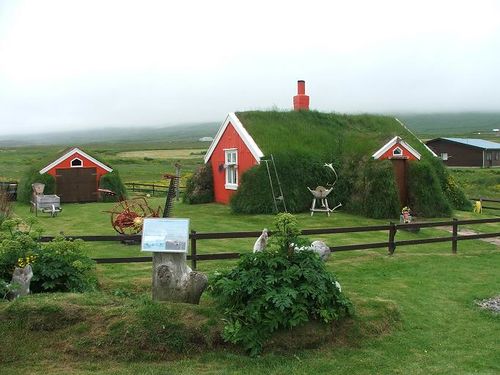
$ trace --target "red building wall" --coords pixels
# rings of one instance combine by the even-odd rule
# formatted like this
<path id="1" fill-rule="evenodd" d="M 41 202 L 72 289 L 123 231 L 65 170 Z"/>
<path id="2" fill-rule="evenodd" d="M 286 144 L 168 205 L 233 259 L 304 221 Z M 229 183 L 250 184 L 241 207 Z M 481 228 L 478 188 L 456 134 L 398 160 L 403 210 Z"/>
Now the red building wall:
<path id="1" fill-rule="evenodd" d="M 97 177 L 97 183 L 99 183 L 100 177 L 109 172 L 104 169 L 90 160 L 86 158 L 77 152 L 70 156 L 46 172 L 51 175 L 55 178 L 56 176 L 56 169 L 62 169 L 85 168 L 96 168 L 97 174 L 96 179 Z M 83 163 L 83 167 L 71 167 L 71 161 L 76 158 L 81 159 Z"/>
<path id="2" fill-rule="evenodd" d="M 405 147 L 400 144 L 397 143 L 390 148 L 390 149 L 380 156 L 379 160 L 389 159 L 395 157 L 397 157 L 393 155 L 394 148 L 395 150 L 398 146 L 402 151 L 402 154 L 398 157 L 405 157 L 409 160 L 418 160 L 413 154 L 408 151 Z"/>
<path id="3" fill-rule="evenodd" d="M 214 192 L 215 202 L 227 204 L 230 200 L 231 197 L 237 190 L 225 189 L 225 169 L 223 168 L 225 161 L 225 149 L 237 149 L 238 167 L 237 171 L 238 177 L 238 186 L 241 182 L 241 175 L 247 170 L 258 163 L 231 123 L 229 123 L 211 156 L 210 161 L 213 172 Z"/>

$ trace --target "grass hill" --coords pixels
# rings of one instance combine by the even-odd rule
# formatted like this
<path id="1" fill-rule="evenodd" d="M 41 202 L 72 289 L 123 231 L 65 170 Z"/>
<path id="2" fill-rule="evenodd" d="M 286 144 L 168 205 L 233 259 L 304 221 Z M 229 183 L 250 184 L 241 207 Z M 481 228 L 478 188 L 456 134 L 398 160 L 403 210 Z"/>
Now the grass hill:
<path id="1" fill-rule="evenodd" d="M 333 163 L 340 176 L 331 197 L 331 207 L 341 202 L 345 210 L 377 218 L 396 218 L 405 203 L 399 202 L 391 161 L 378 161 L 371 158 L 372 154 L 395 136 L 400 136 L 423 156 L 421 162 L 409 162 L 410 203 L 415 212 L 423 216 L 445 216 L 450 214 L 452 206 L 468 205 L 463 194 L 457 186 L 450 184 L 449 176 L 440 161 L 436 160 L 418 138 L 394 117 L 369 115 L 346 115 L 313 111 L 290 112 L 268 111 L 237 112 L 239 119 L 267 157 L 272 154 L 276 162 L 288 210 L 292 212 L 308 211 L 312 197 L 306 187 L 314 188 L 319 185 L 325 186 L 334 179 L 330 170 L 324 167 L 324 163 Z M 265 162 L 243 174 L 240 186 L 231 203 L 233 211 L 243 213 L 267 213 L 273 211 L 273 201 Z"/>
<path id="2" fill-rule="evenodd" d="M 404 122 L 411 130 L 420 135 L 438 135 L 443 136 L 458 135 L 467 136 L 476 135 L 481 132 L 481 138 L 488 138 L 497 136 L 492 130 L 500 128 L 500 112 L 464 112 L 462 113 L 440 113 L 418 114 L 396 114 L 396 116 Z"/>

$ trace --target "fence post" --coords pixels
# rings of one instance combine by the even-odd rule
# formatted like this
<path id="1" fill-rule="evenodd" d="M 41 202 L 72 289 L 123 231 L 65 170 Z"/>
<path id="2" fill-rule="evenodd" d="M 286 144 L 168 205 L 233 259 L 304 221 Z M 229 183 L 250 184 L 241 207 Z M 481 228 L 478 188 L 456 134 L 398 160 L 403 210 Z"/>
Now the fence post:
<path id="1" fill-rule="evenodd" d="M 152 195 L 154 198 L 155 192 L 155 186 L 153 183 L 152 188 Z"/>
<path id="2" fill-rule="evenodd" d="M 196 231 L 192 230 L 191 233 L 191 260 L 192 270 L 196 270 L 197 264 L 197 258 L 196 239 Z"/>
<path id="3" fill-rule="evenodd" d="M 457 225 L 458 220 L 455 218 L 453 218 L 452 231 L 452 253 L 455 254 L 457 253 L 457 245 L 458 227 L 458 223 Z"/>
<path id="4" fill-rule="evenodd" d="M 394 252 L 396 247 L 395 244 L 395 237 L 397 229 L 396 228 L 395 224 L 392 222 L 390 222 L 388 247 L 388 251 L 389 255 L 393 255 Z"/>

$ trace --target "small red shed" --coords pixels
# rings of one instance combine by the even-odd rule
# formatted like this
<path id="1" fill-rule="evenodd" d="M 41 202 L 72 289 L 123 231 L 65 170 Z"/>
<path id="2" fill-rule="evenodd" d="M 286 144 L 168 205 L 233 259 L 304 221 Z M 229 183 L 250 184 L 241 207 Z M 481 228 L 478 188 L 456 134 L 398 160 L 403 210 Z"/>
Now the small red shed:
<path id="1" fill-rule="evenodd" d="M 54 177 L 56 182 L 55 190 L 56 194 L 60 196 L 62 202 L 86 202 L 97 201 L 99 181 L 102 176 L 112 171 L 112 168 L 99 161 L 80 149 L 78 148 L 72 148 L 57 159 L 39 171 L 40 174 L 48 173 Z"/>

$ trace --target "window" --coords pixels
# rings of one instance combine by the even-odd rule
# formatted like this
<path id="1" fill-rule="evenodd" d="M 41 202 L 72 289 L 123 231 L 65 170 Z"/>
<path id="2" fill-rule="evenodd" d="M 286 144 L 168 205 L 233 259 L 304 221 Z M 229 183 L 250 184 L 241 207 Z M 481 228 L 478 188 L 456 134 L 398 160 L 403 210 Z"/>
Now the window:
<path id="1" fill-rule="evenodd" d="M 397 147 L 393 150 L 393 156 L 402 156 L 402 152 L 401 148 Z"/>
<path id="2" fill-rule="evenodd" d="M 81 159 L 77 158 L 76 158 L 72 160 L 71 161 L 71 167 L 82 167 L 83 165 L 83 163 Z"/>
<path id="3" fill-rule="evenodd" d="M 500 152 L 496 152 L 495 155 L 495 160 L 499 160 Z"/>
<path id="4" fill-rule="evenodd" d="M 441 153 L 441 159 L 444 161 L 448 160 L 448 154 L 446 153 Z"/>
<path id="5" fill-rule="evenodd" d="M 489 152 L 487 153 L 486 154 L 486 160 L 491 161 L 492 159 L 492 154 L 493 153 Z"/>
<path id="6" fill-rule="evenodd" d="M 228 189 L 236 190 L 238 185 L 237 162 L 237 149 L 229 149 L 225 151 L 225 182 L 226 180 L 225 188 Z"/>

